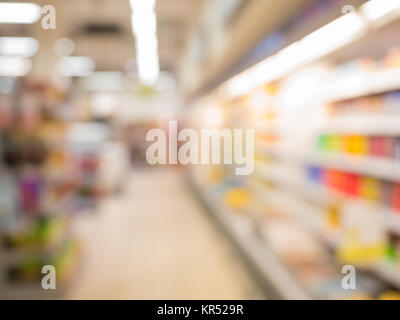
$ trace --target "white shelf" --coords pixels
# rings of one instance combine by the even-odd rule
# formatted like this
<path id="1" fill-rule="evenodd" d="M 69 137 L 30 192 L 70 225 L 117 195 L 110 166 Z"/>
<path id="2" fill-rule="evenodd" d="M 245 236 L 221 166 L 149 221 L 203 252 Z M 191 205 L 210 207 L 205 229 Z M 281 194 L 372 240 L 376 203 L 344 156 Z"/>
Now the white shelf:
<path id="1" fill-rule="evenodd" d="M 389 159 L 364 156 L 355 156 L 343 154 L 322 152 L 316 152 L 305 158 L 308 164 L 325 166 L 330 168 L 342 170 L 348 172 L 355 173 L 381 179 L 387 181 L 400 182 L 400 161 Z"/>
<path id="2" fill-rule="evenodd" d="M 395 90 L 400 89 L 400 68 L 377 71 L 374 72 L 344 77 L 335 81 L 324 90 L 324 101 L 330 102 L 341 101 L 365 96 L 383 93 Z"/>
<path id="3" fill-rule="evenodd" d="M 386 113 L 370 113 L 366 114 L 354 113 L 349 113 L 338 115 L 328 119 L 330 121 L 319 130 L 332 134 L 351 134 L 374 135 L 382 135 L 393 136 L 400 135 L 400 112 L 388 112 Z"/>
<path id="4" fill-rule="evenodd" d="M 285 166 L 267 165 L 257 164 L 255 174 L 272 182 L 286 189 L 290 192 L 300 195 L 319 204 L 325 204 L 339 201 L 343 203 L 350 200 L 347 197 L 339 193 L 307 180 L 305 177 L 305 173 L 301 172 L 301 169 L 295 169 L 291 170 Z M 359 203 L 369 210 L 378 211 L 384 220 L 385 224 L 390 231 L 400 235 L 400 214 L 379 204 L 373 204 L 361 199 L 353 199 L 350 201 Z"/>
<path id="5" fill-rule="evenodd" d="M 270 156 L 279 158 L 282 162 L 306 165 L 316 165 L 358 174 L 380 179 L 390 182 L 400 182 L 400 161 L 392 159 L 367 156 L 361 155 L 363 156 L 350 155 L 342 153 L 328 152 L 316 152 L 306 153 L 299 151 L 296 152 L 277 147 L 267 147 L 261 143 L 257 143 L 256 148 L 259 152 Z"/>
<path id="6" fill-rule="evenodd" d="M 338 240 L 335 236 L 324 231 L 324 225 L 322 208 L 314 204 L 307 202 L 302 199 L 280 190 L 269 188 L 266 190 L 264 186 L 257 182 L 252 182 L 249 186 L 256 195 L 266 204 L 273 207 L 286 217 L 294 220 L 296 224 L 305 229 L 310 231 L 330 247 L 336 247 L 338 244 Z"/>
<path id="7" fill-rule="evenodd" d="M 258 169 L 257 174 L 289 190 L 289 192 L 293 192 L 305 195 L 309 198 L 313 198 L 318 199 L 320 203 L 326 203 L 342 196 L 325 189 L 321 186 L 305 181 L 299 184 L 298 176 L 289 172 L 285 178 L 278 170 L 264 168 Z M 285 204 L 285 206 L 280 205 L 280 209 L 287 215 L 292 217 L 297 216 L 295 222 L 311 231 L 328 246 L 333 249 L 337 247 L 338 240 L 333 237 L 328 237 L 322 226 L 321 222 L 316 220 L 314 211 L 317 210 L 299 198 L 295 199 L 292 195 Z M 373 206 L 366 202 L 361 200 L 351 200 L 357 201 L 366 207 L 369 207 L 373 210 L 379 210 L 386 226 L 391 231 L 400 234 L 400 216 L 392 211 L 380 206 Z M 366 269 L 373 272 L 386 281 L 400 289 L 400 270 L 391 266 L 383 265 L 373 266 Z M 263 198 L 270 199 L 274 202 L 274 199 L 280 195 L 269 190 L 263 194 Z M 287 206 L 289 199 L 292 205 Z M 295 211 L 299 213 L 304 212 L 301 214 L 296 214 Z M 294 212 L 288 212 L 289 210 Z"/>
<path id="8" fill-rule="evenodd" d="M 232 237 L 236 243 L 249 258 L 252 262 L 279 294 L 283 299 L 310 300 L 311 296 L 297 281 L 289 270 L 280 261 L 273 252 L 259 236 L 255 233 L 253 220 L 239 216 L 226 207 L 218 197 L 216 197 L 211 193 L 207 192 L 193 182 L 198 193 L 202 199 L 210 208 L 212 212 L 218 220 Z"/>

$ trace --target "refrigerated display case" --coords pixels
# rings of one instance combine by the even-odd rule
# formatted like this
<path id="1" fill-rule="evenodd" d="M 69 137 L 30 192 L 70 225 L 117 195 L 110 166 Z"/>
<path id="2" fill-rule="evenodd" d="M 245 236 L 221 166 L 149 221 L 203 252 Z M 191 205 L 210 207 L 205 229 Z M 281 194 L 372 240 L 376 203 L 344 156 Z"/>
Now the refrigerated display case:
<path id="1" fill-rule="evenodd" d="M 278 298 L 363 299 L 398 298 L 400 290 L 399 238 L 400 226 L 399 196 L 400 170 L 398 154 L 399 124 L 400 56 L 398 34 L 400 27 L 398 6 L 389 7 L 377 14 L 374 2 L 367 2 L 355 10 L 337 18 L 284 48 L 257 64 L 223 83 L 205 99 L 197 101 L 188 120 L 199 128 L 205 127 L 204 117 L 194 116 L 213 106 L 215 113 L 209 117 L 216 119 L 222 114 L 221 128 L 253 128 L 255 133 L 255 170 L 250 176 L 237 177 L 232 165 L 193 167 L 190 174 L 192 185 L 201 198 L 217 217 L 265 282 L 267 290 L 273 290 Z M 350 291 L 342 282 L 348 271 L 348 266 L 354 266 L 357 276 L 357 286 Z M 289 28 L 284 36 L 289 39 L 300 32 Z"/>

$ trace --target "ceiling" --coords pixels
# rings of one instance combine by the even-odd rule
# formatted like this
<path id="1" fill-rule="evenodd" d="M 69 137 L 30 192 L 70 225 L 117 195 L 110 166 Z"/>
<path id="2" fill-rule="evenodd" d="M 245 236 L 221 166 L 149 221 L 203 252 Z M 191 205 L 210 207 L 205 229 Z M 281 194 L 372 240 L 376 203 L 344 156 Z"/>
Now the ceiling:
<path id="1" fill-rule="evenodd" d="M 63 37 L 70 38 L 75 44 L 74 56 L 89 56 L 95 61 L 97 70 L 123 70 L 127 61 L 135 57 L 135 47 L 130 18 L 131 12 L 129 0 L 38 0 L 32 1 L 42 6 L 47 5 L 53 5 L 56 9 L 56 30 L 42 30 L 40 21 L 32 25 L 0 25 L 0 35 L 7 36 L 32 36 L 40 41 L 40 49 L 39 53 L 49 59 L 49 52 L 54 53 L 52 49 L 56 40 Z M 158 33 L 160 64 L 162 70 L 175 71 L 185 48 L 187 39 L 195 25 L 204 0 L 157 0 L 156 8 L 158 23 Z M 45 66 L 44 61 L 40 65 Z"/>
<path id="2" fill-rule="evenodd" d="M 246 1 L 242 0 L 237 12 L 233 15 L 233 19 L 223 26 L 222 37 L 216 40 L 220 44 L 215 53 L 210 58 L 210 53 L 214 53 L 207 44 L 216 35 L 215 30 L 211 29 L 207 36 L 200 34 L 197 37 L 197 42 L 192 41 L 192 45 L 186 53 L 183 66 L 181 70 L 181 81 L 184 86 L 182 91 L 187 95 L 193 94 L 203 88 L 210 90 L 208 84 L 212 84 L 222 76 L 236 62 L 259 41 L 267 35 L 276 30 L 287 22 L 294 18 L 297 13 L 305 8 L 317 0 L 248 0 Z M 209 15 L 207 11 L 205 16 L 202 20 L 202 24 L 207 26 L 209 23 Z M 214 0 L 214 2 L 219 2 L 226 8 L 225 0 Z"/>

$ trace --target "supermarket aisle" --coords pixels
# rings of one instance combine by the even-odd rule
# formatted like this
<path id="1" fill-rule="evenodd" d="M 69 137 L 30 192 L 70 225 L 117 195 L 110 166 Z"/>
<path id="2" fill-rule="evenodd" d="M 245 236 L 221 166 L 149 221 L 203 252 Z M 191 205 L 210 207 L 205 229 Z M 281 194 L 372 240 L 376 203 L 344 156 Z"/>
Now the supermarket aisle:
<path id="1" fill-rule="evenodd" d="M 129 179 L 125 193 L 105 201 L 98 212 L 78 218 L 75 228 L 82 240 L 84 259 L 82 270 L 68 297 L 79 299 L 93 298 L 144 299 L 235 299 L 262 298 L 249 279 L 244 269 L 224 238 L 202 210 L 187 188 L 183 175 L 173 169 L 150 169 L 139 171 L 134 171 Z"/>

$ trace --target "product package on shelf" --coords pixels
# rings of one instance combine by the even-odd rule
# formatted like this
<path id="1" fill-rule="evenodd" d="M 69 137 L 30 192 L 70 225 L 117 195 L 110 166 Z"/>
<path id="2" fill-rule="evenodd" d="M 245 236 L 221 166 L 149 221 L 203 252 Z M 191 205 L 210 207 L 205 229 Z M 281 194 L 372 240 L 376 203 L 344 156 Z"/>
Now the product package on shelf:
<path id="1" fill-rule="evenodd" d="M 78 260 L 79 252 L 78 245 L 71 234 L 69 228 L 68 206 L 66 201 L 68 180 L 66 173 L 68 157 L 63 143 L 67 122 L 57 116 L 54 107 L 40 102 L 62 103 L 57 97 L 49 98 L 48 94 L 52 94 L 56 91 L 50 89 L 49 85 L 42 83 L 39 87 L 23 81 L 19 95 L 21 105 L 13 110 L 13 114 L 0 130 L 1 149 L 0 156 L 0 213 L 0 292 L 8 297 L 25 298 L 55 297 L 55 292 L 46 291 L 42 289 L 43 267 L 50 265 L 55 268 L 60 290 L 70 281 Z"/>
<path id="2" fill-rule="evenodd" d="M 310 295 L 318 298 L 343 299 L 399 299 L 400 285 L 399 242 L 400 229 L 399 192 L 400 188 L 399 127 L 400 111 L 399 88 L 399 46 L 396 42 L 372 57 L 364 57 L 362 51 L 358 58 L 346 51 L 322 61 L 306 64 L 297 70 L 277 75 L 265 83 L 259 82 L 247 91 L 236 88 L 248 74 L 248 82 L 265 72 L 262 63 L 223 84 L 220 90 L 199 102 L 209 111 L 208 118 L 219 119 L 212 125 L 217 128 L 253 128 L 255 135 L 254 172 L 248 177 L 237 177 L 230 169 L 232 165 L 212 166 L 207 170 L 215 183 L 204 181 L 205 172 L 198 183 L 218 198 L 234 220 L 238 213 L 254 222 L 251 230 L 263 239 L 265 250 L 271 249 L 292 276 L 291 283 L 296 288 L 298 283 Z M 342 268 L 349 265 L 357 271 L 357 290 L 347 292 L 342 286 Z M 212 120 L 204 121 L 196 104 L 193 113 L 199 115 L 194 121 L 199 128 L 206 127 Z M 280 53 L 267 59 L 279 61 Z"/>

